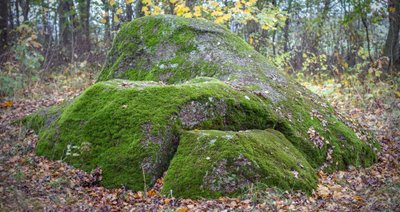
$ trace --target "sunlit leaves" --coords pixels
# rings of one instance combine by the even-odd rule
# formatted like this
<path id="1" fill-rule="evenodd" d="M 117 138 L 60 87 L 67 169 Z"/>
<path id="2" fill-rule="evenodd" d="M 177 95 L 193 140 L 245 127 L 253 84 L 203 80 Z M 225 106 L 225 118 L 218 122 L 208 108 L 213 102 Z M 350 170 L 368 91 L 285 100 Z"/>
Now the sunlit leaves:
<path id="1" fill-rule="evenodd" d="M 241 0 L 233 1 L 230 7 L 227 2 L 223 3 L 222 2 L 213 0 L 204 2 L 193 7 L 192 9 L 187 6 L 185 0 L 169 0 L 165 1 L 157 0 L 142 0 L 144 6 L 142 10 L 145 15 L 156 15 L 166 13 L 170 10 L 172 5 L 174 15 L 190 18 L 205 18 L 213 21 L 218 24 L 225 24 L 233 20 L 242 24 L 246 24 L 250 21 L 254 21 L 260 24 L 260 28 L 267 30 L 273 30 L 286 20 L 286 16 L 276 8 L 271 5 L 261 10 L 256 7 L 256 0 Z"/>
<path id="2" fill-rule="evenodd" d="M 158 6 L 154 6 L 153 9 L 153 10 L 152 14 L 155 15 L 163 14 L 163 13 L 162 9 Z"/>
<path id="3" fill-rule="evenodd" d="M 177 16 L 181 16 L 189 18 L 193 17 L 192 16 L 191 12 L 189 8 L 190 7 L 188 7 L 183 4 L 177 4 L 174 11 Z"/>
<path id="4" fill-rule="evenodd" d="M 113 21 L 116 23 L 120 22 L 120 18 L 119 20 L 118 16 L 114 16 Z"/>
<path id="5" fill-rule="evenodd" d="M 119 15 L 123 13 L 123 12 L 122 8 L 118 8 L 116 12 L 117 15 Z"/>
<path id="6" fill-rule="evenodd" d="M 231 14 L 224 14 L 222 15 L 217 17 L 214 22 L 218 24 L 222 24 L 230 20 L 231 16 Z"/>
<path id="7" fill-rule="evenodd" d="M 108 2 L 110 6 L 115 6 L 113 5 L 117 2 L 114 0 L 108 0 Z"/>
<path id="8" fill-rule="evenodd" d="M 99 22 L 104 24 L 108 22 L 107 21 L 105 18 L 102 18 L 98 21 L 101 21 Z"/>
<path id="9" fill-rule="evenodd" d="M 197 6 L 194 7 L 193 17 L 197 17 L 195 18 L 200 17 L 202 16 L 202 11 L 201 7 Z"/>

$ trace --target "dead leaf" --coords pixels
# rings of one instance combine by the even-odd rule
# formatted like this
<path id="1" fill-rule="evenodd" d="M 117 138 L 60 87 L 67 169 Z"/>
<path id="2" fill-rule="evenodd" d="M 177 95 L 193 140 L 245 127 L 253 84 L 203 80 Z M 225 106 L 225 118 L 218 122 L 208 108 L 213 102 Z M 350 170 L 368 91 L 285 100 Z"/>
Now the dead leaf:
<path id="1" fill-rule="evenodd" d="M 337 200 L 343 198 L 343 193 L 341 192 L 335 191 L 332 196 L 333 198 Z"/>
<path id="2" fill-rule="evenodd" d="M 353 199 L 360 202 L 364 202 L 366 200 L 360 196 L 354 196 Z"/>
<path id="3" fill-rule="evenodd" d="M 11 101 L 6 101 L 2 103 L 1 106 L 1 107 L 6 108 L 12 107 L 13 106 L 13 102 Z"/>
<path id="4" fill-rule="evenodd" d="M 187 212 L 190 210 L 186 207 L 181 207 L 177 209 L 176 212 Z"/>
<path id="5" fill-rule="evenodd" d="M 329 191 L 328 187 L 324 186 L 320 184 L 321 185 L 318 185 L 317 191 L 318 195 L 324 198 L 326 198 L 330 195 L 330 191 Z"/>
<path id="6" fill-rule="evenodd" d="M 151 189 L 151 190 L 147 192 L 147 196 L 151 198 L 152 197 L 158 194 L 157 193 L 154 189 Z"/>

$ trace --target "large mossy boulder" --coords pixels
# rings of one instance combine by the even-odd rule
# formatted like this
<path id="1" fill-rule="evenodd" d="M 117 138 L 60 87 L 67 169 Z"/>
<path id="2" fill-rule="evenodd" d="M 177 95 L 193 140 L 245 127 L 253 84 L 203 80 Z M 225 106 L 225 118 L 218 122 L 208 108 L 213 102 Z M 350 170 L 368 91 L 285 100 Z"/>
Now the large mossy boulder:
<path id="1" fill-rule="evenodd" d="M 273 68 L 265 58 L 245 42 L 225 28 L 207 21 L 168 16 L 150 16 L 137 19 L 123 26 L 117 35 L 97 83 L 89 88 L 77 98 L 60 108 L 55 108 L 29 116 L 25 120 L 38 130 L 40 139 L 37 145 L 37 154 L 53 159 L 60 159 L 88 171 L 98 167 L 103 168 L 103 186 L 116 187 L 123 185 L 134 190 L 140 190 L 153 184 L 166 171 L 163 193 L 180 197 L 203 198 L 237 195 L 257 183 L 288 189 L 298 189 L 309 192 L 316 187 L 316 172 L 320 169 L 331 171 L 343 169 L 351 165 L 356 167 L 367 166 L 375 162 L 378 146 L 372 138 L 353 131 L 349 122 L 339 116 L 325 101 L 314 95 L 282 73 Z"/>
<path id="2" fill-rule="evenodd" d="M 178 150 L 171 162 L 165 178 L 165 185 L 163 189 L 165 193 L 171 191 L 179 196 L 196 198 L 203 197 L 217 197 L 228 194 L 234 195 L 249 189 L 254 184 L 259 183 L 286 189 L 300 189 L 309 192 L 316 186 L 316 179 L 314 170 L 302 154 L 286 139 L 284 135 L 277 131 L 272 129 L 264 130 L 251 130 L 236 132 L 228 131 L 208 130 L 186 131 L 182 133 Z"/>

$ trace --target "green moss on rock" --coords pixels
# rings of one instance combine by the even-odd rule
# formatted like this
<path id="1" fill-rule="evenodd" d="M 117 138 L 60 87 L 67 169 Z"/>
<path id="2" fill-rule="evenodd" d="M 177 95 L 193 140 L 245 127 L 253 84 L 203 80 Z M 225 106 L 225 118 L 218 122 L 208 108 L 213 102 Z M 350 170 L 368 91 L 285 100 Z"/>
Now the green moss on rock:
<path id="1" fill-rule="evenodd" d="M 286 80 L 273 68 L 265 58 L 237 36 L 225 28 L 204 20 L 184 18 L 166 15 L 168 16 L 149 16 L 137 19 L 125 25 L 120 30 L 116 37 L 98 81 L 103 81 L 116 78 L 134 80 L 141 80 L 162 81 L 170 84 L 183 82 L 200 76 L 213 77 L 223 80 L 228 80 L 238 85 L 243 83 L 248 86 L 271 91 L 269 95 L 277 99 L 284 96 L 274 88 L 286 84 Z"/>
<path id="2" fill-rule="evenodd" d="M 174 196 L 186 198 L 215 198 L 222 195 L 227 196 L 237 196 L 254 184 L 262 183 L 271 186 L 276 186 L 285 189 L 298 189 L 309 192 L 316 186 L 316 175 L 314 170 L 305 158 L 285 137 L 286 136 L 275 130 L 269 129 L 267 130 L 252 130 L 239 132 L 206 130 L 196 131 L 187 131 L 182 134 L 180 144 L 164 179 L 164 186 L 162 192 L 166 194 L 172 193 Z"/>
<path id="3" fill-rule="evenodd" d="M 351 129 L 345 126 L 340 128 L 338 134 L 338 123 L 343 121 L 338 119 L 333 109 L 320 98 L 310 92 L 283 73 L 276 70 L 267 60 L 244 41 L 227 29 L 204 20 L 190 19 L 173 16 L 150 16 L 137 19 L 125 25 L 119 32 L 100 76 L 99 81 L 116 78 L 122 78 L 132 80 L 145 80 L 162 81 L 170 84 L 184 82 L 199 76 L 213 77 L 227 82 L 234 87 L 257 95 L 265 99 L 279 119 L 278 127 L 305 156 L 314 168 L 318 168 L 326 162 L 328 150 L 334 148 L 338 151 L 333 151 L 335 161 L 326 165 L 325 170 L 330 171 L 344 168 L 355 161 L 357 166 L 368 165 L 375 161 L 375 152 L 369 152 L 364 160 L 357 154 L 351 157 L 341 155 L 345 153 L 347 148 L 354 145 L 358 149 L 362 149 L 366 142 L 370 150 L 378 146 L 372 138 L 367 141 L 360 141 Z M 317 148 L 308 132 L 311 128 L 327 143 Z"/>
<path id="4" fill-rule="evenodd" d="M 62 113 L 64 109 L 64 108 L 68 106 L 70 102 L 67 101 L 62 103 L 58 105 L 55 105 L 45 109 L 41 109 L 38 111 L 19 120 L 17 121 L 23 123 L 27 128 L 31 128 L 37 132 L 48 127 L 59 118 Z"/>
<path id="5" fill-rule="evenodd" d="M 251 128 L 262 129 L 273 126 L 277 120 L 270 108 L 257 96 L 234 90 L 229 86 L 217 80 L 204 80 L 200 83 L 189 83 L 178 85 L 163 85 L 152 82 L 134 82 L 123 80 L 115 80 L 94 84 L 68 106 L 57 120 L 40 132 L 40 141 L 37 146 L 37 154 L 58 160 L 62 159 L 75 166 L 90 171 L 98 166 L 102 167 L 104 174 L 102 184 L 108 187 L 113 187 L 124 185 L 135 190 L 144 189 L 142 171 L 146 173 L 146 181 L 150 186 L 166 170 L 179 142 L 179 130 L 201 128 L 205 129 L 238 130 Z M 254 99 L 250 101 L 245 97 Z"/>
<path id="6" fill-rule="evenodd" d="M 259 182 L 287 189 L 291 188 L 309 191 L 315 186 L 314 173 L 319 169 L 330 171 L 344 169 L 351 165 L 357 167 L 370 165 L 376 161 L 376 151 L 380 148 L 373 138 L 361 135 L 362 131 L 354 132 L 352 124 L 338 115 L 326 102 L 271 66 L 265 58 L 237 36 L 225 28 L 203 20 L 188 19 L 172 16 L 149 16 L 137 19 L 125 25 L 118 33 L 96 84 L 92 86 L 69 104 L 59 109 L 52 109 L 45 113 L 36 113 L 26 119 L 39 133 L 40 139 L 37 145 L 37 154 L 53 159 L 60 159 L 88 171 L 99 166 L 103 169 L 103 185 L 110 187 L 126 186 L 135 190 L 144 189 L 143 171 L 147 186 L 151 186 L 167 169 L 172 158 L 173 163 L 166 177 L 165 193 L 172 189 L 181 197 L 216 197 L 222 195 L 237 195 L 250 183 Z M 235 135 L 235 145 L 228 146 L 229 142 L 220 138 L 227 135 Z M 212 135 L 203 139 L 195 129 L 206 130 Z M 235 163 L 251 163 L 240 171 L 234 169 Z M 217 138 L 217 145 L 200 145 L 199 140 L 210 142 Z M 188 155 L 190 148 L 201 148 L 205 148 L 197 154 Z M 201 158 L 209 153 L 216 160 L 206 162 Z M 303 168 L 293 164 L 293 158 L 300 158 Z M 237 178 L 226 183 L 222 178 L 227 175 L 230 180 L 234 174 Z M 225 170 L 218 179 L 219 167 Z M 239 188 L 228 187 L 228 183 L 234 183 Z M 265 157 L 274 149 L 274 157 Z M 198 164 L 203 170 L 193 170 Z M 184 164 L 186 159 L 193 165 Z M 172 180 L 175 176 L 183 181 Z M 298 171 L 299 179 L 294 176 Z M 174 158 L 177 147 L 179 151 Z M 218 155 L 219 150 L 224 154 Z M 214 171 L 217 176 L 211 175 Z M 210 171 L 204 175 L 205 170 Z"/>

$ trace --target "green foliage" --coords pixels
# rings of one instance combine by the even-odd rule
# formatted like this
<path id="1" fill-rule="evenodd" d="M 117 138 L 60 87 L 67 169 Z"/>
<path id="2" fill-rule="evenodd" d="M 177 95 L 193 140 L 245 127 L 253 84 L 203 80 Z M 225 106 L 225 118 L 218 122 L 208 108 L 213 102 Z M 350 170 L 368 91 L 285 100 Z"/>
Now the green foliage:
<path id="1" fill-rule="evenodd" d="M 11 54 L 14 58 L 14 60 L 7 61 L 6 63 L 2 64 L 2 69 L 0 73 L 0 97 L 10 97 L 14 95 L 16 91 L 21 89 L 29 82 L 36 81 L 38 78 L 38 73 L 44 59 L 40 51 L 41 45 L 38 41 L 38 38 L 34 30 L 30 25 L 26 24 L 22 24 L 17 28 L 16 27 L 15 32 L 18 36 L 17 40 L 11 48 Z"/>
<path id="2" fill-rule="evenodd" d="M 13 51 L 15 54 L 16 61 L 19 68 L 23 70 L 22 72 L 25 72 L 31 74 L 38 74 L 34 71 L 38 71 L 44 59 L 43 55 L 39 51 L 42 46 L 37 40 L 37 36 L 32 27 L 26 24 L 21 24 L 16 30 L 16 32 L 19 36 L 17 41 L 13 47 Z"/>
<path id="3" fill-rule="evenodd" d="M 326 62 L 327 57 L 324 54 L 316 55 L 314 53 L 310 52 L 309 54 L 305 53 L 302 54 L 304 61 L 302 65 L 302 72 L 305 73 L 322 73 L 328 70 L 326 69 L 328 68 Z"/>
<path id="4" fill-rule="evenodd" d="M 292 52 L 287 52 L 277 55 L 266 55 L 267 59 L 273 63 L 279 70 L 285 70 L 285 72 L 290 73 L 291 73 L 294 71 L 290 64 L 290 60 L 292 56 L 291 53 Z"/>
<path id="5" fill-rule="evenodd" d="M 0 98 L 6 97 L 13 96 L 17 90 L 21 89 L 23 85 L 23 76 L 18 74 L 13 74 L 13 75 L 5 73 L 0 73 Z"/>

